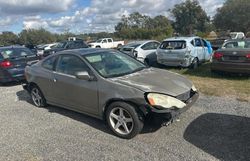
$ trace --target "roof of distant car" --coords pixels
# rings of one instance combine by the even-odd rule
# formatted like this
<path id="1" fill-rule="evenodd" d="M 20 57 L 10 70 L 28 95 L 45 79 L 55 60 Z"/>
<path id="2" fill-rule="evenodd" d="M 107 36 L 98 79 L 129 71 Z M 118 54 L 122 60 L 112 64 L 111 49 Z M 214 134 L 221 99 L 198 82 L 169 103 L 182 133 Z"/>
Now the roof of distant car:
<path id="1" fill-rule="evenodd" d="M 173 37 L 165 39 L 164 41 L 168 41 L 172 40 L 170 41 L 179 40 L 190 40 L 190 41 L 194 39 L 195 38 L 201 38 L 197 36 L 193 36 L 191 37 Z"/>
<path id="2" fill-rule="evenodd" d="M 65 50 L 66 51 L 57 52 L 56 54 L 66 53 L 70 53 L 69 52 L 81 55 L 85 55 L 95 53 L 104 52 L 113 51 L 117 51 L 112 49 L 95 48 L 81 48 L 79 49 Z"/>
<path id="3" fill-rule="evenodd" d="M 0 47 L 0 49 L 6 49 L 19 48 L 17 49 L 23 48 L 27 48 L 22 46 L 16 45 L 12 45 L 14 46 L 6 46 Z"/>

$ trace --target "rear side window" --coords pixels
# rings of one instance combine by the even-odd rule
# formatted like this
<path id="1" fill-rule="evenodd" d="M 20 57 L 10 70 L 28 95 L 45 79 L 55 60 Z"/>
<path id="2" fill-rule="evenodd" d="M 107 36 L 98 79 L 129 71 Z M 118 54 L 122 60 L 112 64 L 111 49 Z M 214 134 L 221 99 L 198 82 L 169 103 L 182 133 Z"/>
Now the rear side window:
<path id="1" fill-rule="evenodd" d="M 160 45 L 160 49 L 172 50 L 185 49 L 186 47 L 186 41 L 166 41 L 162 42 L 162 44 Z"/>
<path id="2" fill-rule="evenodd" d="M 56 58 L 54 55 L 53 57 L 51 57 L 47 59 L 44 61 L 43 60 L 42 67 L 44 68 L 51 71 L 54 69 L 54 66 Z"/>

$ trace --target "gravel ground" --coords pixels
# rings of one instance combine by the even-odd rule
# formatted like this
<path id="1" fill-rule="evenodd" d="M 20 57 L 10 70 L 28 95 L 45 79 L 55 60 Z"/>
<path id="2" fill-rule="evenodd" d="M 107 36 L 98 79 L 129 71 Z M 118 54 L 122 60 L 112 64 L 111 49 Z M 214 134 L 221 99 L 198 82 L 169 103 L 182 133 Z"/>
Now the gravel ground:
<path id="1" fill-rule="evenodd" d="M 163 127 L 159 128 L 153 124 L 147 126 L 140 135 L 130 140 L 121 139 L 113 135 L 102 121 L 74 112 L 57 107 L 37 108 L 30 103 L 29 95 L 24 91 L 20 85 L 0 87 L 0 161 L 8 161 L 23 160 L 27 161 L 54 160 L 62 161 L 67 160 L 71 161 L 76 160 L 87 161 L 94 160 L 98 161 L 105 160 L 146 160 L 150 161 L 155 160 L 188 160 L 192 161 L 197 160 L 241 160 L 243 161 L 250 160 L 250 103 L 243 102 L 239 102 L 233 98 L 226 98 L 206 96 L 202 95 L 194 106 L 180 117 L 179 121 L 174 123 L 167 127 Z"/>

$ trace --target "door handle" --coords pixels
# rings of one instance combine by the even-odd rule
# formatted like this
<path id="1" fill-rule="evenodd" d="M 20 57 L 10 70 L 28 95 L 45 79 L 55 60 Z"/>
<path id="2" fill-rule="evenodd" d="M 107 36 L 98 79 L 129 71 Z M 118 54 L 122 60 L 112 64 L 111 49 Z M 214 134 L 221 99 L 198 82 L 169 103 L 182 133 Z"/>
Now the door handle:
<path id="1" fill-rule="evenodd" d="M 57 80 L 56 77 L 55 79 L 54 77 L 53 82 L 55 82 L 56 84 Z"/>

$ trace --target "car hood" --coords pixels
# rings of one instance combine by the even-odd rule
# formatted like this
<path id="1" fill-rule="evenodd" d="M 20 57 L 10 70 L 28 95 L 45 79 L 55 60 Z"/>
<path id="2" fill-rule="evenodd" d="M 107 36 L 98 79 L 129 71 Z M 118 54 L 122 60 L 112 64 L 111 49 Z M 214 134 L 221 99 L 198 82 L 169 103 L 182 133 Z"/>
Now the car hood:
<path id="1" fill-rule="evenodd" d="M 184 93 L 189 91 L 192 87 L 193 83 L 186 78 L 176 73 L 175 73 L 165 70 L 153 68 L 149 68 L 138 72 L 124 76 L 115 78 L 112 78 L 112 80 L 118 83 L 135 88 L 136 88 L 145 92 L 152 92 L 161 93 L 173 96 L 177 96 Z"/>

